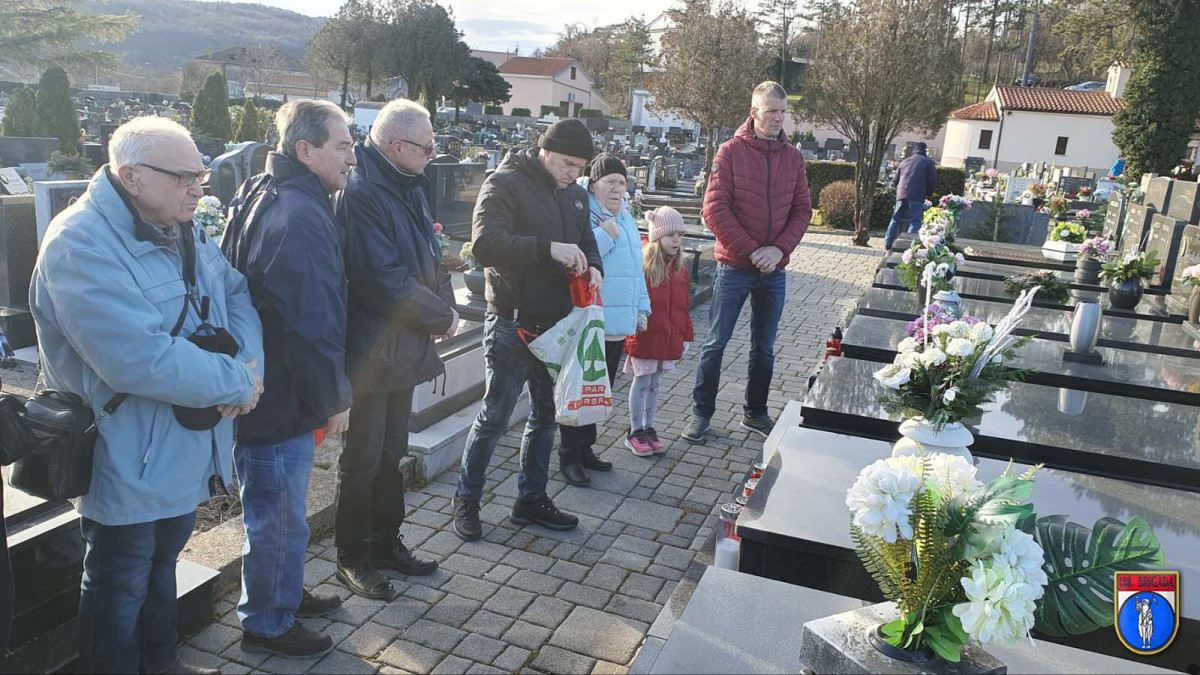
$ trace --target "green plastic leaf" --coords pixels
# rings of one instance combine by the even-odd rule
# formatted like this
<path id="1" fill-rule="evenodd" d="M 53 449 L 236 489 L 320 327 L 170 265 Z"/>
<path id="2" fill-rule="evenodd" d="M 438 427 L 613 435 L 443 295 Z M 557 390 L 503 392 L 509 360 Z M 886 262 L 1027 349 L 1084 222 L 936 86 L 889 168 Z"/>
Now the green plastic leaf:
<path id="1" fill-rule="evenodd" d="M 960 654 L 958 645 L 945 637 L 944 638 L 940 632 L 936 633 L 929 631 L 926 636 L 925 642 L 937 655 L 947 661 L 956 663 L 960 661 Z"/>
<path id="2" fill-rule="evenodd" d="M 981 554 L 998 532 L 1009 525 L 1014 525 L 1022 518 L 1032 512 L 1032 505 L 1020 503 L 1029 499 L 1034 484 L 1031 480 L 1001 475 L 979 488 L 959 494 L 948 502 L 944 511 L 943 534 L 952 537 L 958 536 L 953 552 L 956 558 L 962 560 Z"/>
<path id="3" fill-rule="evenodd" d="M 903 633 L 904 621 L 902 618 L 891 621 L 885 624 L 881 627 L 881 631 L 886 638 L 898 637 Z"/>
<path id="4" fill-rule="evenodd" d="M 1161 569 L 1164 559 L 1160 544 L 1148 524 L 1141 517 L 1135 517 L 1127 524 L 1110 517 L 1100 518 L 1091 529 L 1067 520 L 1065 514 L 1038 518 L 1034 536 L 1045 552 L 1046 568 L 1049 579 L 1044 596 L 1037 603 L 1035 627 L 1041 632 L 1056 636 L 1085 634 L 1113 624 L 1113 589 L 1115 572 Z"/>
<path id="5" fill-rule="evenodd" d="M 945 627 L 957 642 L 961 644 L 965 643 L 970 639 L 961 623 L 961 619 L 951 611 L 947 610 L 941 613 Z"/>

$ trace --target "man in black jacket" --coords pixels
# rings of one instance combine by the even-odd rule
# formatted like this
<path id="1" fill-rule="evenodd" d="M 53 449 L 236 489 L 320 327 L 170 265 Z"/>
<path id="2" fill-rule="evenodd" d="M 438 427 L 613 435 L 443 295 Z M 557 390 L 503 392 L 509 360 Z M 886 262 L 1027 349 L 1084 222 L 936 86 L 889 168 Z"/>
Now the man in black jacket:
<path id="1" fill-rule="evenodd" d="M 454 333 L 458 319 L 448 272 L 440 265 L 440 252 L 425 191 L 424 168 L 436 150 L 427 109 L 409 100 L 397 99 L 387 104 L 376 117 L 368 140 L 355 146 L 357 164 L 350 174 L 347 186 L 334 200 L 334 212 L 344 232 L 344 259 L 349 282 L 347 365 L 354 392 L 350 424 L 339 460 L 335 537 L 338 559 L 338 577 L 355 593 L 372 598 L 392 599 L 394 587 L 377 568 L 392 569 L 408 575 L 427 575 L 437 569 L 437 561 L 418 559 L 403 545 L 399 531 L 405 513 L 404 482 L 398 465 L 406 450 L 414 387 L 445 373 L 434 346 L 433 338 Z"/>
<path id="2" fill-rule="evenodd" d="M 577 527 L 577 517 L 559 511 L 545 491 L 556 427 L 553 395 L 554 383 L 546 367 L 528 349 L 525 342 L 562 319 L 573 309 L 568 289 L 568 273 L 587 274 L 594 289 L 601 285 L 601 258 L 589 224 L 588 193 L 573 181 L 595 153 L 590 133 L 578 118 L 556 121 L 538 140 L 539 148 L 511 151 L 497 170 L 486 179 L 477 200 L 473 221 L 473 254 L 486 269 L 488 312 L 484 323 L 485 389 L 483 405 L 466 440 L 455 502 L 455 531 L 466 542 L 482 537 L 479 512 L 486 470 L 497 441 L 507 431 L 508 421 L 524 386 L 527 382 L 531 409 L 522 441 L 517 500 L 512 509 L 511 522 L 520 525 L 535 523 L 560 531 Z"/>
<path id="3" fill-rule="evenodd" d="M 356 161 L 346 113 L 328 101 L 298 101 L 283 106 L 276 115 L 280 151 L 269 154 L 265 173 L 245 183 L 231 205 L 233 213 L 222 244 L 229 261 L 247 278 L 253 302 L 263 323 L 265 389 L 256 409 L 238 419 L 234 457 L 239 482 L 247 538 L 243 553 L 242 592 L 237 612 L 243 627 L 242 650 L 294 658 L 316 657 L 332 649 L 332 639 L 300 624 L 295 617 L 313 617 L 328 613 L 342 604 L 337 595 L 317 596 L 303 588 L 304 564 L 309 535 L 304 504 L 314 457 L 314 430 L 343 433 L 348 425 L 351 389 L 345 366 L 347 288 L 338 227 L 328 197 L 343 186 Z"/>

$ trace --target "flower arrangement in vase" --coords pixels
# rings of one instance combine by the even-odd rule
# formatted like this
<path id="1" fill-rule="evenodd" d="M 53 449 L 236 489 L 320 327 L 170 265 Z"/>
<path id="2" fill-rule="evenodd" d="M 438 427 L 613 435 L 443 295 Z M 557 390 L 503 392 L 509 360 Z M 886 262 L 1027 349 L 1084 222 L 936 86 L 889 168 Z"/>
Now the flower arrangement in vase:
<path id="1" fill-rule="evenodd" d="M 1086 186 L 1083 186 L 1077 191 L 1077 195 L 1080 200 L 1089 200 L 1094 194 L 1094 188 Z"/>
<path id="2" fill-rule="evenodd" d="M 1048 190 L 1047 184 L 1039 181 L 1038 182 L 1034 182 L 1028 185 L 1027 189 L 1033 198 L 1038 199 L 1044 199 Z"/>
<path id="3" fill-rule="evenodd" d="M 1009 276 L 1004 281 L 1006 294 L 1014 297 L 1019 296 L 1021 292 L 1034 287 L 1040 287 L 1039 295 L 1057 304 L 1065 304 L 1070 300 L 1069 287 L 1055 272 L 1048 270 L 1042 270 Z"/>
<path id="4" fill-rule="evenodd" d="M 1050 214 L 1053 219 L 1057 219 L 1067 211 L 1069 207 L 1069 201 L 1063 193 L 1059 192 L 1055 192 L 1046 199 L 1045 208 Z"/>
<path id="5" fill-rule="evenodd" d="M 644 196 L 641 189 L 636 189 L 633 196 L 629 201 L 628 208 L 631 215 L 636 219 L 642 219 L 644 215 Z"/>
<path id="6" fill-rule="evenodd" d="M 1109 516 L 1099 519 L 1091 529 L 1072 522 L 1065 515 L 1037 516 L 1030 501 L 1039 464 L 1016 476 L 1011 464 L 1002 474 L 984 483 L 978 478 L 975 466 L 961 457 L 934 453 L 878 460 L 862 469 L 844 501 L 851 515 L 850 531 L 858 556 L 888 599 L 894 601 L 900 617 L 877 626 L 869 635 L 873 647 L 889 656 L 902 649 L 902 656 L 928 651 L 946 661 L 958 663 L 967 643 L 1010 645 L 1027 636 L 1033 628 L 1050 635 L 1078 635 L 1112 625 L 1113 577 L 1117 570 L 1152 570 L 1163 564 L 1162 547 L 1144 519 L 1135 516 L 1127 524 Z M 1078 590 L 1085 582 L 1091 596 L 1083 603 Z M 1088 551 L 1087 560 L 1077 552 Z"/>
<path id="7" fill-rule="evenodd" d="M 222 204 L 216 196 L 204 196 L 199 199 L 193 218 L 193 222 L 201 227 L 205 233 L 219 243 L 223 237 L 227 224 L 227 218 Z"/>
<path id="8" fill-rule="evenodd" d="M 1183 269 L 1180 273 L 1180 277 L 1179 282 L 1181 286 L 1191 288 L 1189 299 L 1188 321 L 1193 324 L 1200 323 L 1200 265 L 1193 265 Z"/>
<path id="9" fill-rule="evenodd" d="M 923 279 L 927 276 L 932 277 L 932 292 L 952 291 L 954 287 L 952 281 L 953 276 L 958 266 L 966 262 L 962 253 L 956 253 L 951 250 L 946 240 L 941 235 L 929 235 L 911 244 L 910 248 L 903 252 L 900 263 L 896 266 L 901 282 L 914 293 L 924 286 Z"/>
<path id="10" fill-rule="evenodd" d="M 1081 222 L 1071 221 L 1054 223 L 1048 234 L 1049 241 L 1058 241 L 1076 244 L 1082 243 L 1088 234 L 1086 227 Z"/>
<path id="11" fill-rule="evenodd" d="M 996 328 L 968 314 L 957 320 L 936 303 L 927 306 L 919 317 L 905 325 L 906 338 L 900 341 L 894 362 L 873 373 L 876 381 L 890 391 L 879 398 L 883 408 L 890 415 L 908 418 L 900 425 L 901 440 L 893 448 L 893 455 L 920 453 L 923 448 L 970 457 L 966 448 L 974 439 L 960 421 L 979 415 L 979 406 L 991 400 L 994 393 L 1008 386 L 1009 381 L 1022 379 L 1025 372 L 1005 366 L 1031 338 L 1012 336 L 1012 332 L 1032 303 L 1036 288 L 1021 293 L 1009 314 Z"/>
<path id="12" fill-rule="evenodd" d="M 1128 256 L 1122 261 L 1109 261 L 1101 265 L 1100 277 L 1107 282 L 1109 303 L 1114 307 L 1124 309 L 1134 309 L 1144 294 L 1144 281 L 1152 277 L 1161 262 L 1157 257 L 1157 250 Z"/>
<path id="13" fill-rule="evenodd" d="M 1076 262 L 1076 270 L 1074 276 L 1075 282 L 1089 284 L 1099 284 L 1099 274 L 1102 262 L 1107 259 L 1113 249 L 1113 244 L 1102 236 L 1095 236 L 1087 239 L 1077 245 L 1076 249 L 1079 256 Z"/>
<path id="14" fill-rule="evenodd" d="M 949 194 L 941 197 L 939 201 L 939 207 L 948 211 L 956 218 L 961 212 L 969 209 L 972 204 L 971 200 L 959 195 Z"/>

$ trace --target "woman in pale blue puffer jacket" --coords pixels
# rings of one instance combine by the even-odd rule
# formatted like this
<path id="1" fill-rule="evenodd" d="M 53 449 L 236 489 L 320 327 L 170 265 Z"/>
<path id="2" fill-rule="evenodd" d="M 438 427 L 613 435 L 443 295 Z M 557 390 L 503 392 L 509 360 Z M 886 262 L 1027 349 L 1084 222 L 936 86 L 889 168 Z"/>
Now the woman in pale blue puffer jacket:
<path id="1" fill-rule="evenodd" d="M 642 264 L 641 239 L 634 220 L 625 204 L 627 174 L 624 164 L 615 156 L 607 153 L 597 156 L 591 163 L 587 176 L 577 181 L 589 191 L 590 223 L 602 259 L 604 274 L 600 294 L 604 310 L 607 368 L 611 383 L 617 375 L 625 338 L 644 328 L 650 313 L 650 304 Z M 596 425 L 576 427 L 561 426 L 560 462 L 565 478 L 572 484 L 585 485 L 591 482 L 583 468 L 605 471 L 611 469 L 611 463 L 598 459 L 591 447 L 596 439 Z"/>

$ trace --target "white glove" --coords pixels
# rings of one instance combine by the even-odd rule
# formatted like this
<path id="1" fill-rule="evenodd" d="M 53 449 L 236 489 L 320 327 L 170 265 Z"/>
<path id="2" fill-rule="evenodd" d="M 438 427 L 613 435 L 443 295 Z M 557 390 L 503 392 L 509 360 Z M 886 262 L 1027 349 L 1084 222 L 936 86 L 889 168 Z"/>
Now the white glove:
<path id="1" fill-rule="evenodd" d="M 637 331 L 640 332 L 646 330 L 648 326 L 648 322 L 649 314 L 642 311 L 637 311 Z"/>

